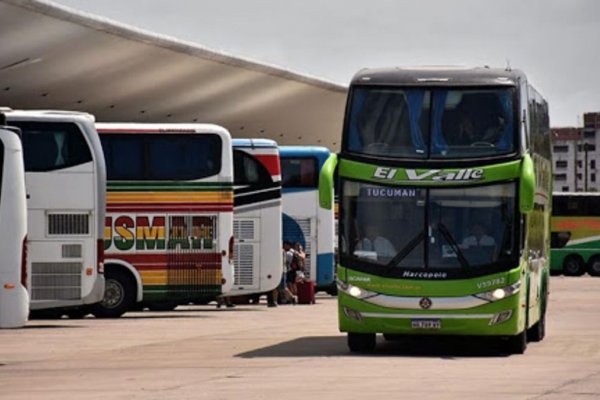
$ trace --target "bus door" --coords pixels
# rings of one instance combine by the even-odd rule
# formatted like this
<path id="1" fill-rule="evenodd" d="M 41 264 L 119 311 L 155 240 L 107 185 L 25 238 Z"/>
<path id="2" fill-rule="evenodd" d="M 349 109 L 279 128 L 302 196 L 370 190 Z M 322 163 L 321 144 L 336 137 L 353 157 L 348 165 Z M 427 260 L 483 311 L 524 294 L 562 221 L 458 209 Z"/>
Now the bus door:
<path id="1" fill-rule="evenodd" d="M 235 267 L 234 278 L 234 289 L 243 290 L 256 290 L 260 289 L 260 276 L 261 254 L 260 248 L 261 244 L 261 233 L 260 218 L 256 217 L 240 217 L 234 214 L 234 222 L 233 226 L 235 243 L 234 248 L 234 262 Z"/>

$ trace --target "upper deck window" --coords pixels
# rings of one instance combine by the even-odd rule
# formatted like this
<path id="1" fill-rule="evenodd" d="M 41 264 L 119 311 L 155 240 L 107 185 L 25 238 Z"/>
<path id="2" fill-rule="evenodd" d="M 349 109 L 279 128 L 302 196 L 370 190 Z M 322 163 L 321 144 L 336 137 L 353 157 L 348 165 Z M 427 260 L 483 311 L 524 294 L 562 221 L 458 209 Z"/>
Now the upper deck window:
<path id="1" fill-rule="evenodd" d="M 514 106 L 515 90 L 510 88 L 428 89 L 404 89 L 373 87 L 357 87 L 352 90 L 352 97 L 350 109 L 346 124 L 345 147 L 349 152 L 368 155 L 392 158 L 430 159 L 454 159 L 488 157 L 512 153 L 515 149 L 516 128 Z"/>
<path id="2" fill-rule="evenodd" d="M 76 124 L 70 123 L 32 122 L 13 121 L 9 123 L 22 129 L 22 136 L 25 170 L 29 172 L 41 172 L 57 170 L 75 166 L 92 161 L 92 154 L 82 132 Z"/>
<path id="3" fill-rule="evenodd" d="M 221 169 L 222 142 L 219 136 L 214 134 L 166 134 L 101 134 L 101 140 L 105 157 L 108 180 L 193 180 L 205 178 L 219 173 Z"/>

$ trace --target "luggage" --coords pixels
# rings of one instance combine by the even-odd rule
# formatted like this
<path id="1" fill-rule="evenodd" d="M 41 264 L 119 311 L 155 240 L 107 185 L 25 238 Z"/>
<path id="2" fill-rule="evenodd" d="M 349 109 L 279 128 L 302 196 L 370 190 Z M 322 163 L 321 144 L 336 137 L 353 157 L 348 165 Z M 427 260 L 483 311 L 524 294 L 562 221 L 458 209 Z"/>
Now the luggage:
<path id="1" fill-rule="evenodd" d="M 315 304 L 315 285 L 313 281 L 309 280 L 296 283 L 297 290 L 298 304 Z"/>

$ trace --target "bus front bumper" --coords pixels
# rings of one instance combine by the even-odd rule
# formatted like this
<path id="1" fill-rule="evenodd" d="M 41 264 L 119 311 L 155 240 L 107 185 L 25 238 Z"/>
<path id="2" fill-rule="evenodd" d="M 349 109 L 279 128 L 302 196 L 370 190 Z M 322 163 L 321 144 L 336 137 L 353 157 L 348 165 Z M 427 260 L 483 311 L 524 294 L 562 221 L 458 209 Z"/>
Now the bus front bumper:
<path id="1" fill-rule="evenodd" d="M 515 335 L 523 331 L 525 324 L 524 318 L 525 310 L 522 306 L 521 296 L 517 293 L 504 299 L 476 307 L 461 309 L 444 310 L 426 309 L 417 310 L 413 309 L 397 309 L 375 305 L 341 292 L 338 296 L 338 304 L 339 326 L 341 332 L 398 334 L 403 335 L 481 335 L 504 336 Z M 435 298 L 431 299 L 435 303 Z"/>

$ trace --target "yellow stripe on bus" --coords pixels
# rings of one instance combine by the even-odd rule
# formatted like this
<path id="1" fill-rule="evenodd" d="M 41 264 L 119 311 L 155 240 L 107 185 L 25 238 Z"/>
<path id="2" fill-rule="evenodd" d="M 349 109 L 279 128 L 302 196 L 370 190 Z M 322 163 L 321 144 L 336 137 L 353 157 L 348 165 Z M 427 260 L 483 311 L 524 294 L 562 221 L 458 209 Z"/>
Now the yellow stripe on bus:
<path id="1" fill-rule="evenodd" d="M 170 277 L 167 270 L 155 270 L 151 271 L 140 271 L 143 285 L 188 285 L 197 282 L 206 285 L 221 285 L 222 275 L 221 270 L 205 270 L 196 272 L 195 276 L 191 276 L 185 272 L 181 274 L 185 276 L 178 276 L 177 272 L 173 271 L 172 272 Z"/>
<path id="2" fill-rule="evenodd" d="M 108 203 L 135 203 L 158 202 L 233 202 L 233 195 L 231 192 L 197 193 L 192 192 L 174 193 L 107 193 L 107 199 Z"/>

